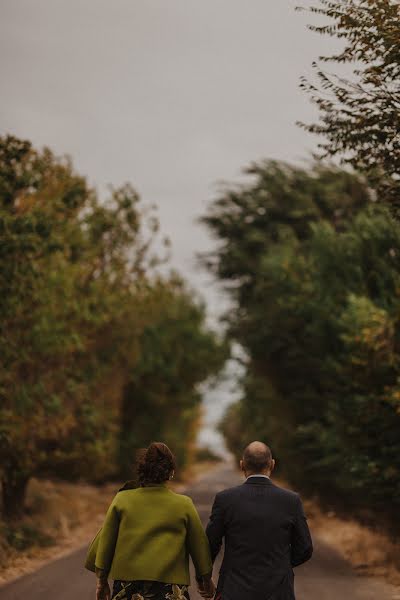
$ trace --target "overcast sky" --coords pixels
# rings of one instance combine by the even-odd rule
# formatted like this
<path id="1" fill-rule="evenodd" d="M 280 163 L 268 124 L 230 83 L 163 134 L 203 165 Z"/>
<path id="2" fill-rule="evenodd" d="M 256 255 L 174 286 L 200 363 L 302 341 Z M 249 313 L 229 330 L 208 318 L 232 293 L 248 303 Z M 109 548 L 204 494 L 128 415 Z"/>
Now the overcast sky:
<path id="1" fill-rule="evenodd" d="M 208 235 L 194 220 L 215 195 L 216 181 L 237 179 L 242 168 L 251 161 L 266 157 L 297 161 L 307 157 L 317 141 L 295 125 L 296 120 L 312 121 L 314 109 L 298 87 L 300 75 L 310 72 L 311 62 L 333 42 L 305 29 L 311 16 L 294 11 L 298 0 L 0 0 L 1 131 L 31 139 L 38 146 L 48 145 L 57 153 L 71 155 L 77 169 L 102 191 L 108 183 L 118 185 L 126 181 L 132 181 L 146 203 L 157 203 L 163 230 L 173 242 L 173 262 L 207 297 L 214 313 L 220 305 L 214 288 L 205 285 L 205 276 L 196 269 L 195 253 L 211 247 Z"/>
<path id="2" fill-rule="evenodd" d="M 315 115 L 314 109 L 298 88 L 300 75 L 310 73 L 312 62 L 334 43 L 305 29 L 311 16 L 294 11 L 298 0 L 0 0 L 1 133 L 10 133 L 32 140 L 36 146 L 48 145 L 58 154 L 70 153 L 77 169 L 102 191 L 107 184 L 118 185 L 126 181 L 132 182 L 146 203 L 157 203 L 163 232 L 172 239 L 174 264 L 207 299 L 211 314 L 216 315 L 223 303 L 215 285 L 207 283 L 208 278 L 196 268 L 195 254 L 213 247 L 208 233 L 194 222 L 216 193 L 216 181 L 237 180 L 243 167 L 251 161 L 266 157 L 294 161 L 307 158 L 317 141 L 295 125 L 296 120 L 311 121 Z"/>

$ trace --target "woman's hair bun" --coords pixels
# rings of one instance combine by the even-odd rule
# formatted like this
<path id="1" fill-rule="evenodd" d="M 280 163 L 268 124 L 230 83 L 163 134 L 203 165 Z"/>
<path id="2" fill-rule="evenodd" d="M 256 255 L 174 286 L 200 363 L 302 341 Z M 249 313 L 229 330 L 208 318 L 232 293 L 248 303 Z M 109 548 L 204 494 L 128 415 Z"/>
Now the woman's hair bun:
<path id="1" fill-rule="evenodd" d="M 170 476 L 176 467 L 175 458 L 168 446 L 161 442 L 152 442 L 148 447 L 139 451 L 137 461 L 137 469 L 138 483 L 142 486 L 152 483 L 161 483 L 169 479 Z"/>

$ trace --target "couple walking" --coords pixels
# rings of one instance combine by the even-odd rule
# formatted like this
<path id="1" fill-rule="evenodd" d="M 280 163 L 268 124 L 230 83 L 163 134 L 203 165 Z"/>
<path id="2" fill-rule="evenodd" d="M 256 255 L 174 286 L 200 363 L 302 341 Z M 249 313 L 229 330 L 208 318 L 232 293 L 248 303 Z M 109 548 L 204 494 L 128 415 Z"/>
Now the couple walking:
<path id="1" fill-rule="evenodd" d="M 164 443 L 153 442 L 139 457 L 137 466 L 139 487 L 126 484 L 115 497 L 109 508 L 102 528 L 90 546 L 85 566 L 97 574 L 96 600 L 188 600 L 189 554 L 194 564 L 199 592 L 203 598 L 214 598 L 218 600 L 294 600 L 294 579 L 293 568 L 308 560 L 312 554 L 312 542 L 300 498 L 296 493 L 277 487 L 270 479 L 275 463 L 268 446 L 260 442 L 253 442 L 245 449 L 240 465 L 246 479 L 244 484 L 222 491 L 216 495 L 209 522 L 205 532 L 193 502 L 189 497 L 172 492 L 165 483 L 174 476 L 175 466 L 174 456 Z M 224 557 L 216 590 L 212 577 L 213 564 L 224 540 Z M 114 580 L 112 595 L 108 583 L 108 576 Z"/>

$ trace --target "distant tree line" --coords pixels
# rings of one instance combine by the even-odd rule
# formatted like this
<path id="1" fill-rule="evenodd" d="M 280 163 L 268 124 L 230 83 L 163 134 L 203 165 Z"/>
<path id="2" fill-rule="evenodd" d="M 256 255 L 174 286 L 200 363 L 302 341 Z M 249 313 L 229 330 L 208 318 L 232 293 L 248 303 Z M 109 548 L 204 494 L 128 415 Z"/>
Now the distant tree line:
<path id="1" fill-rule="evenodd" d="M 246 373 L 242 382 L 242 399 L 228 410 L 220 426 L 232 451 L 238 454 L 249 439 L 260 438 L 270 443 L 277 457 L 279 472 L 299 489 L 319 496 L 322 501 L 340 511 L 398 531 L 400 500 L 400 224 L 398 217 L 400 186 L 400 32 L 399 3 L 386 0 L 344 0 L 340 2 L 324 1 L 311 11 L 334 18 L 328 26 L 313 28 L 320 32 L 341 37 L 346 47 L 337 57 L 321 58 L 341 62 L 358 61 L 352 81 L 326 74 L 318 65 L 316 81 L 302 81 L 320 110 L 320 122 L 306 127 L 312 132 L 323 136 L 320 158 L 339 157 L 345 164 L 339 167 L 319 160 L 304 169 L 275 161 L 260 162 L 247 168 L 248 182 L 239 186 L 225 186 L 202 220 L 217 240 L 217 249 L 203 259 L 208 267 L 223 283 L 233 303 L 225 319 L 228 324 L 228 337 L 244 348 Z"/>
<path id="2" fill-rule="evenodd" d="M 143 206 L 135 190 L 129 184 L 112 191 L 104 202 L 74 170 L 69 159 L 59 159 L 49 150 L 38 151 L 27 141 L 8 136 L 0 138 L 0 467 L 3 516 L 16 518 L 22 513 L 28 481 L 33 476 L 52 476 L 101 482 L 109 478 L 129 477 L 135 449 L 155 438 L 161 438 L 172 445 L 182 466 L 188 459 L 199 419 L 199 384 L 219 371 L 227 354 L 226 345 L 205 325 L 205 307 L 176 273 L 161 276 L 156 269 L 164 259 L 156 254 L 153 243 L 158 235 L 159 223 L 153 211 Z"/>

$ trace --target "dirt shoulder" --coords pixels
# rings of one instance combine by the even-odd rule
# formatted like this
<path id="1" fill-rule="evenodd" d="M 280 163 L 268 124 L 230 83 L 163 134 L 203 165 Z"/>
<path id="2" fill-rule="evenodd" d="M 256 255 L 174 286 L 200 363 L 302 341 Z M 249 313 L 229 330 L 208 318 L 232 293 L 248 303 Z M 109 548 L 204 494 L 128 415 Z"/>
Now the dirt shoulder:
<path id="1" fill-rule="evenodd" d="M 381 578 L 394 585 L 400 586 L 400 559 L 397 544 L 390 540 L 389 536 L 362 525 L 353 520 L 345 520 L 339 517 L 333 512 L 322 511 L 316 500 L 310 499 L 304 499 L 304 506 L 312 533 L 320 539 L 334 548 L 349 562 L 358 574 Z"/>
<path id="2" fill-rule="evenodd" d="M 21 521 L 12 526 L 0 521 L 0 585 L 8 582 L 22 575 L 33 572 L 49 561 L 59 558 L 81 546 L 93 537 L 101 525 L 104 513 L 117 489 L 116 483 L 99 487 L 82 484 L 37 480 L 33 479 L 29 486 L 27 502 L 27 513 Z"/>

